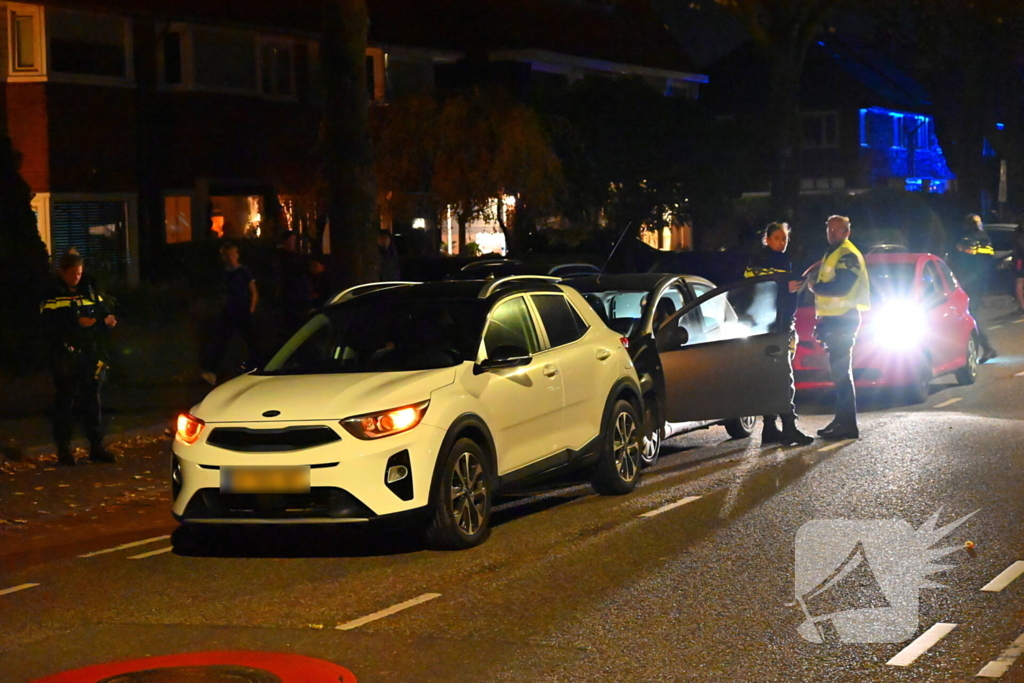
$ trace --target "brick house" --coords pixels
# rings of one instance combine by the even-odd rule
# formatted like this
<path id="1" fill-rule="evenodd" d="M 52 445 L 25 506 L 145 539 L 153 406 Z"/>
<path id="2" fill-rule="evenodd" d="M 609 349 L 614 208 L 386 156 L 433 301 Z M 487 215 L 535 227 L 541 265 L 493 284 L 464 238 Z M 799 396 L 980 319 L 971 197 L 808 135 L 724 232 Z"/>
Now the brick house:
<path id="1" fill-rule="evenodd" d="M 1 2 L 0 41 L 0 109 L 16 149 L 23 155 L 22 173 L 33 191 L 41 236 L 54 255 L 73 245 L 109 276 L 137 283 L 168 245 L 219 236 L 245 238 L 290 227 L 306 230 L 315 219 L 301 199 L 316 183 L 319 112 L 318 74 L 319 4 L 306 0 L 288 4 L 218 0 L 43 0 L 33 3 Z M 515 3 L 492 0 L 370 0 L 371 30 L 367 61 L 371 101 L 379 104 L 404 93 L 463 83 L 480 75 L 479 63 L 515 85 L 538 77 L 569 81 L 591 73 L 641 76 L 669 93 L 695 98 L 706 77 L 690 72 L 688 61 L 645 0 L 611 3 L 600 0 L 525 0 Z"/>

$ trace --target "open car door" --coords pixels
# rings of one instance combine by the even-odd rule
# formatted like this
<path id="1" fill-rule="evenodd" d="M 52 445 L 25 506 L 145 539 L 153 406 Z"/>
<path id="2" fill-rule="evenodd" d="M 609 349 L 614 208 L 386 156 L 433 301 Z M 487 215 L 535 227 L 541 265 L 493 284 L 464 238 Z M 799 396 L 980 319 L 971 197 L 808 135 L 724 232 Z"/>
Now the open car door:
<path id="1" fill-rule="evenodd" d="M 784 413 L 790 411 L 789 320 L 779 321 L 779 293 L 787 291 L 787 282 L 792 275 L 751 278 L 712 290 L 684 306 L 654 331 L 663 369 L 666 388 L 665 418 L 670 422 L 729 419 L 749 416 Z"/>

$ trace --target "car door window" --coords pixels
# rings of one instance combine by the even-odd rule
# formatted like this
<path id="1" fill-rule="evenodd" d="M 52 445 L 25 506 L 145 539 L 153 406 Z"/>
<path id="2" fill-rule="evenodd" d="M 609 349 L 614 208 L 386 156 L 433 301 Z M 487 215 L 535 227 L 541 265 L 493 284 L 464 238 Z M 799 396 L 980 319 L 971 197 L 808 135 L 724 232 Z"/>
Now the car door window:
<path id="1" fill-rule="evenodd" d="M 702 342 L 715 342 L 750 337 L 774 332 L 778 315 L 778 283 L 774 281 L 746 282 L 717 293 L 699 304 L 704 320 L 703 336 L 699 340 L 689 339 L 686 345 Z M 679 347 L 678 337 L 671 328 L 692 311 L 694 307 L 687 307 L 668 320 L 657 336 L 659 350 L 671 350 Z"/>
<path id="2" fill-rule="evenodd" d="M 547 335 L 551 347 L 558 347 L 575 341 L 582 337 L 588 329 L 586 324 L 564 296 L 558 294 L 532 295 L 531 299 L 537 310 Z"/>
<path id="3" fill-rule="evenodd" d="M 944 300 L 945 296 L 945 287 L 940 275 L 934 265 L 930 261 L 924 265 L 922 273 L 922 295 L 921 300 L 925 306 L 934 306 Z"/>
<path id="4" fill-rule="evenodd" d="M 533 354 L 538 352 L 540 347 L 536 331 L 524 297 L 517 297 L 501 303 L 492 311 L 484 337 L 485 352 L 489 355 L 500 346 L 516 346 L 526 349 L 528 353 Z"/>

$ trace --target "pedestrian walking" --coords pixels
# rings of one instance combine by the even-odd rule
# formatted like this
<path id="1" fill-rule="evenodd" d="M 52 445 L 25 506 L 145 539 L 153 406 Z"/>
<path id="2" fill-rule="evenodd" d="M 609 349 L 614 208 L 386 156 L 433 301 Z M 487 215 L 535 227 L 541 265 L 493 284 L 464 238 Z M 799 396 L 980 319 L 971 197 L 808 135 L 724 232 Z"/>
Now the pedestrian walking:
<path id="1" fill-rule="evenodd" d="M 795 389 L 792 362 L 798 341 L 795 323 L 797 303 L 797 293 L 802 283 L 798 278 L 786 281 L 785 289 L 778 296 L 779 307 L 778 318 L 780 324 L 787 326 L 790 336 L 788 361 L 789 367 L 789 412 L 779 415 L 764 415 L 761 439 L 762 445 L 776 443 L 787 445 L 807 445 L 813 442 L 813 437 L 803 433 L 797 427 L 797 418 L 794 401 Z M 763 233 L 762 240 L 763 246 L 745 270 L 744 277 L 749 278 L 770 275 L 792 274 L 792 264 L 786 253 L 789 244 L 790 228 L 784 221 L 768 224 Z M 782 430 L 776 425 L 777 419 L 781 420 Z"/>
<path id="2" fill-rule="evenodd" d="M 217 383 L 217 374 L 229 343 L 237 333 L 245 340 L 247 356 L 246 366 L 250 367 L 257 362 L 258 346 L 255 331 L 254 316 L 259 300 L 256 281 L 250 269 L 241 264 L 238 246 L 231 242 L 225 242 L 219 250 L 224 265 L 223 282 L 225 301 L 224 306 L 215 322 L 212 338 L 203 365 L 202 378 L 213 386 Z"/>
<path id="3" fill-rule="evenodd" d="M 1014 245 L 1012 257 L 1012 264 L 1016 278 L 1015 285 L 1015 293 L 1019 308 L 1019 312 L 1024 313 L 1024 215 L 1018 220 L 1018 224 L 1014 234 Z"/>
<path id="4" fill-rule="evenodd" d="M 54 383 L 55 401 L 53 412 L 53 432 L 59 466 L 74 466 L 76 462 L 71 450 L 71 442 L 76 414 L 81 419 L 89 445 L 89 459 L 96 462 L 115 462 L 115 456 L 105 449 L 101 401 L 101 392 L 109 361 L 105 340 L 107 331 L 117 325 L 117 321 L 91 279 L 83 281 L 84 263 L 80 255 L 68 252 L 58 262 L 58 277 L 46 293 L 40 307 L 42 335 L 47 346 L 49 364 Z"/>
<path id="5" fill-rule="evenodd" d="M 964 290 L 969 298 L 969 311 L 977 323 L 978 336 L 983 350 L 979 362 L 984 363 L 998 355 L 991 343 L 977 314 L 983 306 L 983 299 L 994 264 L 994 249 L 987 233 L 984 229 L 980 215 L 970 213 L 966 218 L 964 231 L 956 246 L 953 262 L 953 266 Z"/>
<path id="6" fill-rule="evenodd" d="M 379 257 L 378 280 L 383 282 L 392 281 L 397 281 L 400 277 L 400 259 L 390 231 L 385 229 L 381 229 L 378 234 L 378 245 Z"/>
<path id="7" fill-rule="evenodd" d="M 830 375 L 836 391 L 836 404 L 835 417 L 829 425 L 818 431 L 818 435 L 827 440 L 859 439 L 856 409 L 856 399 L 852 369 L 852 356 L 856 338 L 861 322 L 861 312 L 870 309 L 870 288 L 866 266 L 862 254 L 850 240 L 851 226 L 849 218 L 833 214 L 825 223 L 829 246 L 823 258 L 816 277 L 808 280 L 807 285 L 814 293 L 817 322 L 815 334 L 828 350 Z"/>

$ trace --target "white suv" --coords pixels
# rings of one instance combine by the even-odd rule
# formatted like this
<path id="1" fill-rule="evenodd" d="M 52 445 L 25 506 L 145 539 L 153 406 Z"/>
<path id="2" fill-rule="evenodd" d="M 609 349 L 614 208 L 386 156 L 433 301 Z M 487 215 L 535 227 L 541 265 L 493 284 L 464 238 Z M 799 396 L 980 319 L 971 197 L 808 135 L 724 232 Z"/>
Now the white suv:
<path id="1" fill-rule="evenodd" d="M 346 291 L 304 325 L 263 368 L 219 386 L 188 414 L 179 416 L 172 468 L 175 518 L 189 524 L 364 522 L 410 515 L 424 519 L 428 540 L 435 546 L 466 549 L 488 537 L 491 500 L 498 488 L 541 474 L 590 467 L 593 487 L 605 495 L 631 492 L 639 477 L 641 396 L 637 376 L 620 335 L 608 329 L 580 294 L 550 278 L 519 276 L 489 282 L 377 283 Z"/>

